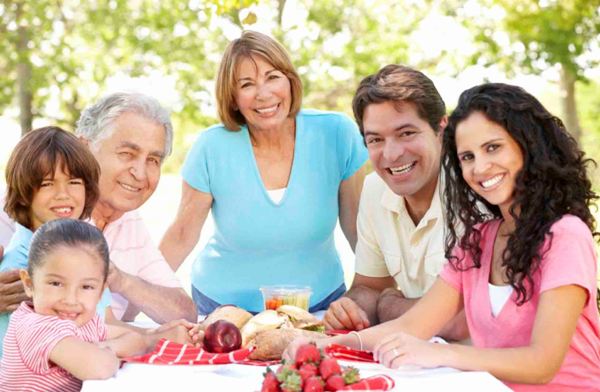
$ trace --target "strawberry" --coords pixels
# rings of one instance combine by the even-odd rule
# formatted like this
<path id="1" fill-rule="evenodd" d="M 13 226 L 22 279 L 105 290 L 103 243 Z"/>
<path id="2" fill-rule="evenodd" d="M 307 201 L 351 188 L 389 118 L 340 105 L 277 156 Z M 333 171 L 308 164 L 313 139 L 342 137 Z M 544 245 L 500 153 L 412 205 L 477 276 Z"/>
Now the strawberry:
<path id="1" fill-rule="evenodd" d="M 310 376 L 304 383 L 303 392 L 323 392 L 324 390 L 324 383 L 321 377 L 315 376 Z"/>
<path id="2" fill-rule="evenodd" d="M 279 383 L 274 372 L 269 368 L 267 368 L 267 370 L 264 374 L 264 378 L 261 389 L 261 392 L 280 392 L 281 390 L 279 386 Z"/>
<path id="3" fill-rule="evenodd" d="M 334 374 L 329 377 L 326 382 L 325 389 L 327 391 L 336 391 L 340 390 L 346 386 L 344 385 L 346 385 L 342 376 L 338 374 Z"/>
<path id="4" fill-rule="evenodd" d="M 342 373 L 341 368 L 336 359 L 328 357 L 325 357 L 321 362 L 319 366 L 320 376 L 321 374 L 322 378 L 327 380 L 331 376 L 335 374 L 338 375 Z"/>
<path id="5" fill-rule="evenodd" d="M 288 370 L 277 376 L 277 378 L 281 383 L 281 388 L 282 392 L 300 392 L 302 388 L 302 380 L 297 370 Z M 285 378 L 280 376 L 285 375 Z"/>
<path id="6" fill-rule="evenodd" d="M 310 362 L 318 364 L 321 358 L 321 354 L 319 350 L 314 343 L 311 343 L 300 346 L 297 350 L 295 360 L 295 361 L 299 367 L 306 362 Z"/>
<path id="7" fill-rule="evenodd" d="M 360 376 L 359 371 L 357 368 L 350 366 L 346 367 L 345 367 L 342 373 L 342 376 L 344 380 L 347 385 L 353 384 L 359 381 L 360 381 Z"/>
<path id="8" fill-rule="evenodd" d="M 316 365 L 312 363 L 308 362 L 306 363 L 305 363 L 301 366 L 300 367 L 298 371 L 303 381 L 305 381 L 309 378 L 318 374 L 318 369 Z"/>
<path id="9" fill-rule="evenodd" d="M 279 379 L 279 375 L 282 373 L 286 373 L 292 370 L 297 370 L 297 368 L 296 364 L 292 362 L 287 362 L 289 363 L 282 363 L 282 364 L 278 369 L 276 373 Z"/>

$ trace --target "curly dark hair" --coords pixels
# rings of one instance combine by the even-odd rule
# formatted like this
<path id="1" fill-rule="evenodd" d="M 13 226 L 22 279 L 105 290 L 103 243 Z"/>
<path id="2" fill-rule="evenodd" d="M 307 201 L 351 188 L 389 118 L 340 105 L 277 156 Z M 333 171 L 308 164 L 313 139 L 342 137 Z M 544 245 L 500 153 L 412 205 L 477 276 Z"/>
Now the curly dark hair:
<path id="1" fill-rule="evenodd" d="M 548 112 L 538 100 L 520 87 L 498 83 L 487 83 L 472 88 L 462 92 L 457 106 L 451 115 L 443 136 L 443 155 L 442 164 L 446 180 L 445 191 L 447 232 L 445 240 L 445 255 L 454 268 L 461 270 L 481 267 L 481 249 L 479 245 L 481 234 L 476 225 L 502 216 L 499 207 L 491 204 L 471 189 L 463 178 L 455 138 L 457 125 L 468 118 L 473 112 L 481 112 L 489 120 L 502 126 L 518 144 L 523 154 L 523 167 L 516 177 L 513 202 L 509 209 L 517 227 L 509 236 L 507 246 L 502 255 L 503 263 L 506 267 L 509 283 L 517 293 L 517 304 L 521 305 L 531 298 L 533 287 L 532 277 L 542 258 L 541 247 L 547 235 L 551 236 L 550 227 L 565 214 L 577 216 L 587 225 L 596 238 L 594 218 L 589 207 L 598 196 L 592 191 L 586 168 L 590 164 L 596 164 L 593 160 L 585 158 L 576 141 L 566 130 L 561 120 Z M 472 257 L 474 266 L 461 265 L 461 260 L 452 252 L 456 244 Z M 456 228 L 461 226 L 465 229 L 462 237 L 457 233 Z M 480 208 L 483 204 L 487 209 Z"/>

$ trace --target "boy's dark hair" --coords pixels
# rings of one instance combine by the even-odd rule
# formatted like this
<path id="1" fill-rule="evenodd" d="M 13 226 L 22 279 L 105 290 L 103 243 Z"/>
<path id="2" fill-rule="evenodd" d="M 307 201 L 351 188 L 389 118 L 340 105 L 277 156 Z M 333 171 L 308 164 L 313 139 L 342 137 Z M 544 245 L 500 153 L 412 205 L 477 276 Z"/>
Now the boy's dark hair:
<path id="1" fill-rule="evenodd" d="M 100 174 L 100 168 L 95 158 L 85 145 L 72 134 L 58 127 L 50 126 L 33 130 L 22 137 L 12 152 L 7 165 L 5 174 L 7 187 L 6 198 L 4 209 L 10 217 L 23 226 L 32 229 L 32 225 L 30 213 L 32 201 L 42 182 L 48 175 L 53 176 L 57 165 L 60 164 L 62 170 L 74 178 L 79 178 L 83 180 L 85 188 L 85 203 L 81 218 L 84 219 L 89 217 L 99 196 L 98 182 Z"/>
<path id="2" fill-rule="evenodd" d="M 390 64 L 384 67 L 375 74 L 366 77 L 361 81 L 353 98 L 352 104 L 354 115 L 361 132 L 364 136 L 363 120 L 366 107 L 371 104 L 376 104 L 390 101 L 396 103 L 409 102 L 415 105 L 419 116 L 429 124 L 436 134 L 440 131 L 440 123 L 446 112 L 445 104 L 431 79 L 421 72 L 403 65 Z"/>
<path id="3" fill-rule="evenodd" d="M 95 227 L 83 221 L 72 219 L 56 219 L 43 224 L 33 235 L 29 252 L 28 273 L 33 277 L 36 269 L 43 264 L 45 257 L 55 249 L 62 246 L 69 247 L 83 247 L 103 262 L 104 268 L 103 281 L 105 281 L 108 275 L 109 263 L 109 252 L 107 243 L 101 231 Z"/>

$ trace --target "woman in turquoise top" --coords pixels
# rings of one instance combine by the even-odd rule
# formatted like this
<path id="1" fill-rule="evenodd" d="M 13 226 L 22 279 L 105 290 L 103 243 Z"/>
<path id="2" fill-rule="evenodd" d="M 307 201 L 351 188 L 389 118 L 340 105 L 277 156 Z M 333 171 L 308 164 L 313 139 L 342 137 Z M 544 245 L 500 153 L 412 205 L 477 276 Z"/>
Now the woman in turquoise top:
<path id="1" fill-rule="evenodd" d="M 312 287 L 311 311 L 326 309 L 329 303 L 344 294 L 343 274 L 333 235 L 338 216 L 343 232 L 353 249 L 356 242 L 356 217 L 360 192 L 364 175 L 361 169 L 367 159 L 367 153 L 355 123 L 343 114 L 301 109 L 302 84 L 283 47 L 273 39 L 260 33 L 246 31 L 228 46 L 222 60 L 216 85 L 219 114 L 224 125 L 216 125 L 201 133 L 188 155 L 182 171 L 183 181 L 182 199 L 176 219 L 166 233 L 161 244 L 161 250 L 173 269 L 178 268 L 197 242 L 204 222 L 211 208 L 215 224 L 214 235 L 195 261 L 192 271 L 192 292 L 200 314 L 207 314 L 220 304 L 235 304 L 253 312 L 264 310 L 259 287 L 265 285 L 294 284 Z"/>

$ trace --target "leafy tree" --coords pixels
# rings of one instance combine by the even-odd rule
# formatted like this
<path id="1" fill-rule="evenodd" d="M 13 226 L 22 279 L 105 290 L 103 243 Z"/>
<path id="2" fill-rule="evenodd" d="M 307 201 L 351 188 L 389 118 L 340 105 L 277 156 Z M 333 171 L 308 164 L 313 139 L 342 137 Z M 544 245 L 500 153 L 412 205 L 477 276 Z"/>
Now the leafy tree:
<path id="1" fill-rule="evenodd" d="M 16 103 L 13 97 L 17 97 L 22 134 L 29 131 L 34 117 L 48 118 L 59 124 L 72 128 L 82 107 L 101 94 L 107 78 L 119 72 L 133 76 L 147 75 L 158 70 L 165 75 L 174 75 L 183 102 L 180 112 L 191 119 L 200 120 L 205 116 L 199 109 L 199 103 L 213 74 L 218 57 L 214 54 L 220 52 L 227 41 L 219 28 L 214 26 L 213 19 L 238 7 L 253 4 L 252 0 L 234 1 L 224 0 L 183 2 L 175 0 L 98 0 L 92 1 L 62 0 L 0 0 L 0 48 L 5 55 L 0 57 L 0 110 Z M 59 102 L 59 108 L 47 108 L 48 102 Z"/>
<path id="2" fill-rule="evenodd" d="M 481 0 L 462 3 L 450 2 L 446 4 L 447 12 L 458 17 L 475 32 L 475 40 L 482 45 L 482 51 L 472 58 L 473 63 L 486 65 L 499 64 L 510 74 L 520 71 L 530 72 L 538 74 L 552 67 L 558 67 L 560 74 L 561 101 L 565 123 L 570 132 L 579 139 L 581 135 L 576 102 L 576 81 L 585 79 L 583 70 L 596 66 L 599 59 L 591 57 L 592 48 L 600 46 L 600 0 Z"/>

